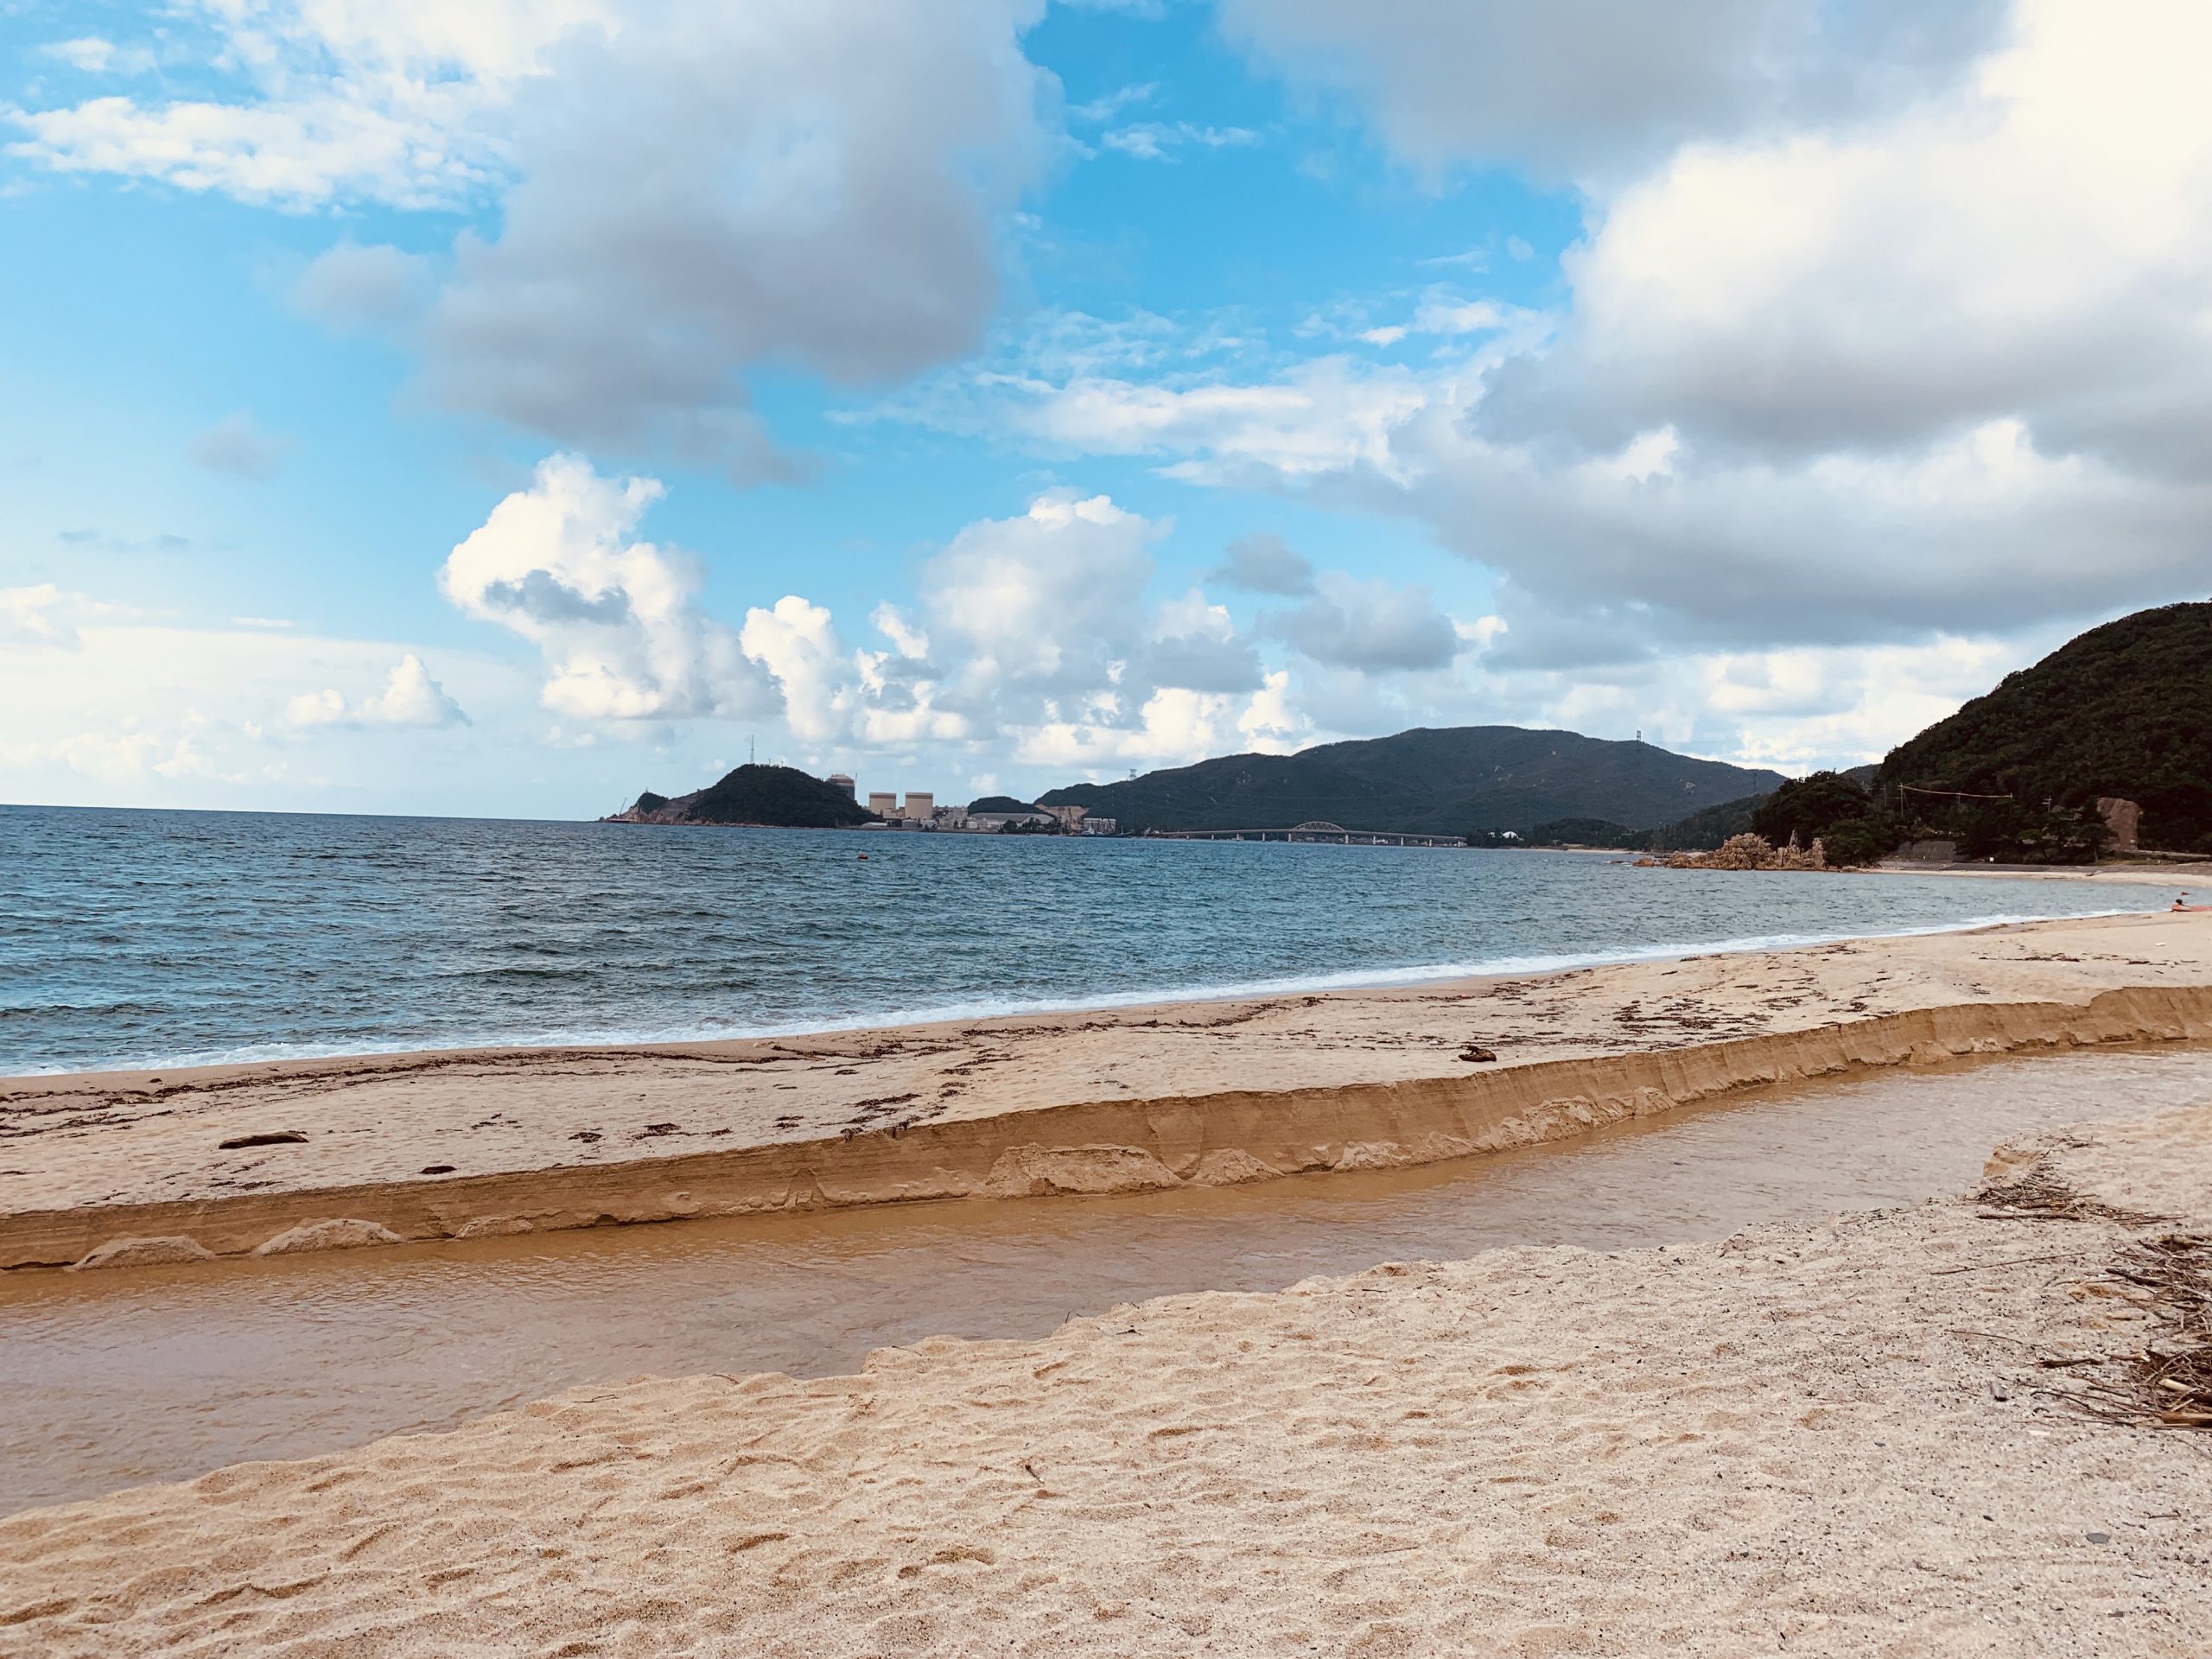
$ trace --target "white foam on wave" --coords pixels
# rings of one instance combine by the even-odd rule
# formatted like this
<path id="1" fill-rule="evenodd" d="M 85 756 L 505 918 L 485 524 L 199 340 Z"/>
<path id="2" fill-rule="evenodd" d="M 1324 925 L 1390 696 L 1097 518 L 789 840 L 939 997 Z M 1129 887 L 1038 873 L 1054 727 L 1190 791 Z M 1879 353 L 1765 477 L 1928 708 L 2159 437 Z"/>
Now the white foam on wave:
<path id="1" fill-rule="evenodd" d="M 1155 1004 L 1236 1001 L 1346 990 L 1384 988 L 1478 978 L 1556 973 L 1616 964 L 1795 949 L 1853 940 L 1914 938 L 2050 920 L 2075 920 L 2142 913 L 2145 906 L 2081 912 L 1996 913 L 1926 925 L 1833 933 L 1776 933 L 1712 941 L 1658 943 L 1580 952 L 1485 957 L 1444 963 L 1347 969 L 1340 972 L 1151 987 L 1062 998 L 980 998 L 770 1023 L 690 1024 L 661 1027 L 573 1027 L 487 1036 L 448 1048 L 619 1047 L 772 1039 L 879 1027 L 1113 1010 Z M 422 1044 L 393 1043 L 342 1045 L 270 1043 L 113 1063 L 103 1070 L 137 1070 L 422 1052 Z M 48 1075 L 86 1068 L 42 1067 L 17 1075 Z"/>

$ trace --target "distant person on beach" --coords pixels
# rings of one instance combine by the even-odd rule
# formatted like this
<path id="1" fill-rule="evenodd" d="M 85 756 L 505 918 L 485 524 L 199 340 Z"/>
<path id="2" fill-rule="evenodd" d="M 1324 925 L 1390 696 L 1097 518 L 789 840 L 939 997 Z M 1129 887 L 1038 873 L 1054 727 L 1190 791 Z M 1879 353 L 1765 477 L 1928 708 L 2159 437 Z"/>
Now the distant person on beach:
<path id="1" fill-rule="evenodd" d="M 2185 891 L 2175 899 L 2171 910 L 2175 912 L 2202 912 L 2212 911 L 2212 905 L 2198 904 L 2193 905 L 2188 902 L 2189 893 Z"/>

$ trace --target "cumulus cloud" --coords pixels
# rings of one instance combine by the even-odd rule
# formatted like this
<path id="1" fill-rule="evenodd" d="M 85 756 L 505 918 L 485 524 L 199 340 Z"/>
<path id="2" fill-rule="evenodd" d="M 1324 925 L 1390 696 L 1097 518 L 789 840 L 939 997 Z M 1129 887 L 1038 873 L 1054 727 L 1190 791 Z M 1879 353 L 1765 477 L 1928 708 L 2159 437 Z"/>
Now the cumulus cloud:
<path id="1" fill-rule="evenodd" d="M 1165 528 L 1119 508 L 1107 496 L 1081 497 L 1070 489 L 1040 494 L 1019 518 L 977 522 L 964 528 L 922 569 L 921 594 L 934 638 L 965 657 L 969 675 L 1050 696 L 1082 695 L 1104 688 L 1140 631 L 1141 594 L 1154 568 L 1147 544 Z"/>
<path id="2" fill-rule="evenodd" d="M 1139 658 L 1136 669 L 1141 683 L 1199 692 L 1245 693 L 1261 689 L 1264 674 L 1253 641 L 1240 636 L 1226 607 L 1211 602 L 1201 590 L 1193 588 L 1179 598 L 1160 606 L 1154 617 L 1151 639 Z"/>
<path id="3" fill-rule="evenodd" d="M 829 609 L 789 594 L 769 607 L 749 610 L 740 639 L 747 655 L 765 666 L 783 693 L 785 718 L 794 735 L 804 741 L 819 743 L 836 738 L 843 730 L 855 671 L 836 632 Z"/>
<path id="4" fill-rule="evenodd" d="M 2212 125 L 2203 119 L 2200 90 L 2212 67 L 2212 16 L 2198 6 L 2146 0 L 2089 10 L 2059 0 L 2023 0 L 2014 41 L 1982 60 L 1958 92 L 1882 122 L 1686 150 L 1609 201 L 1599 232 L 1566 259 L 1575 304 L 1556 349 L 1502 372 L 1483 413 L 1485 430 L 1507 437 L 1564 433 L 1589 448 L 1610 448 L 1654 425 L 1770 454 L 1897 448 L 1941 441 L 1997 419 L 2019 420 L 2044 454 L 2090 453 L 2133 468 L 2201 476 L 2212 457 L 2212 340 L 2202 322 L 2212 301 Z"/>
<path id="5" fill-rule="evenodd" d="M 512 493 L 493 508 L 484 524 L 453 550 L 438 578 L 444 595 L 467 614 L 506 627 L 537 646 L 544 660 L 543 703 L 557 713 L 578 719 L 629 720 L 755 713 L 774 707 L 771 690 L 732 632 L 696 608 L 699 571 L 683 555 L 636 538 L 635 531 L 663 487 L 653 479 L 603 479 L 581 457 L 558 454 L 540 463 L 528 488 Z"/>
<path id="6" fill-rule="evenodd" d="M 1119 507 L 1108 498 L 1061 489 L 1039 495 L 1022 515 L 969 524 L 924 566 L 920 586 L 933 650 L 947 659 L 934 689 L 935 706 L 963 715 L 971 739 L 997 741 L 1025 764 L 1096 774 L 1128 765 L 1176 764 L 1259 742 L 1281 745 L 1300 724 L 1284 706 L 1284 684 L 1266 674 L 1251 639 L 1240 635 L 1227 611 L 1196 589 L 1148 608 L 1144 596 L 1154 570 L 1149 547 L 1168 526 Z"/>
<path id="7" fill-rule="evenodd" d="M 1318 591 L 1300 606 L 1270 617 L 1269 626 L 1304 654 L 1323 664 L 1371 673 L 1438 669 L 1447 666 L 1464 647 L 1459 631 L 1423 587 L 1397 587 L 1382 580 L 1360 580 L 1339 572 L 1326 572 L 1319 578 Z"/>
<path id="8" fill-rule="evenodd" d="M 504 626 L 537 645 L 543 659 L 543 704 L 568 718 L 593 721 L 779 715 L 793 741 L 812 755 L 951 744 L 1084 764 L 1197 757 L 1248 730 L 1274 741 L 1296 727 L 1281 681 L 1266 675 L 1253 639 L 1199 589 L 1151 604 L 1152 545 L 1167 525 L 1068 489 L 1044 493 L 1018 516 L 969 524 L 922 564 L 918 613 L 883 603 L 868 618 L 878 643 L 849 644 L 829 607 L 796 593 L 749 608 L 734 630 L 697 607 L 698 572 L 689 559 L 638 538 L 643 516 L 662 493 L 655 480 L 603 479 L 578 457 L 555 455 L 452 552 L 440 579 L 446 595 L 467 613 Z M 333 691 L 295 702 L 296 724 L 359 719 L 359 708 Z"/>
<path id="9" fill-rule="evenodd" d="M 206 469 L 249 480 L 262 480 L 273 476 L 294 442 L 290 438 L 262 431 L 249 412 L 240 411 L 195 435 L 189 446 L 190 459 Z"/>
<path id="10" fill-rule="evenodd" d="M 747 409 L 740 372 L 763 360 L 792 363 L 854 385 L 901 377 L 974 345 L 997 298 L 992 223 L 1049 156 L 1037 107 L 1050 82 L 1021 56 L 1017 34 L 1036 15 L 1036 0 L 968 0 L 925 9 L 888 1 L 835 7 L 770 0 L 742 8 L 690 4 L 567 48 L 557 76 L 530 86 L 518 104 L 514 148 L 520 180 L 508 194 L 496 239 L 464 235 L 425 331 L 430 390 L 449 405 L 486 411 L 566 442 L 629 447 L 664 438 L 688 454 L 724 459 L 745 479 L 789 474 Z"/>
<path id="11" fill-rule="evenodd" d="M 429 296 L 429 265 L 392 249 L 341 244 L 308 270 L 296 296 L 302 308 L 347 327 L 407 321 L 421 349 L 429 394 L 450 407 L 487 413 L 563 443 L 636 450 L 666 442 L 684 458 L 720 461 L 742 481 L 798 477 L 804 466 L 778 450 L 748 407 L 743 373 L 761 363 L 795 365 L 850 385 L 896 379 L 971 347 L 995 306 L 998 220 L 1054 157 L 1057 83 L 1023 56 L 1020 38 L 1044 0 L 714 3 L 714 0 L 491 0 L 462 7 L 418 0 L 334 6 L 301 0 L 231 0 L 207 10 L 207 72 L 221 92 L 165 101 L 112 95 L 44 110 L 0 111 L 22 133 L 9 153 L 56 171 L 118 173 L 296 210 L 365 201 L 410 209 L 499 206 L 495 232 L 463 232 Z M 1193 130 L 1186 142 L 1237 142 L 1233 135 Z"/>
<path id="12" fill-rule="evenodd" d="M 1997 44 L 1919 99 L 1834 118 L 1807 92 L 1753 132 L 1691 143 L 1589 197 L 1587 235 L 1563 264 L 1570 291 L 1555 315 L 1516 318 L 1477 299 L 1425 299 L 1416 322 L 1477 329 L 1467 347 L 1421 369 L 1327 356 L 1262 377 L 1154 378 L 1096 370 L 1005 378 L 975 395 L 998 399 L 1007 423 L 1046 448 L 1154 456 L 1176 478 L 1304 492 L 1331 505 L 1403 514 L 1503 578 L 1498 667 L 1616 664 L 1663 652 L 1842 645 L 2011 632 L 2184 595 L 2201 588 L 2212 473 L 2212 137 L 2197 90 L 2212 67 L 2212 14 L 2175 0 L 2085 9 L 2058 0 L 2021 0 Z M 1488 74 L 1447 23 L 1428 14 L 1435 55 L 1469 76 Z"/>
<path id="13" fill-rule="evenodd" d="M 1312 593 L 1315 574 L 1311 562 L 1273 533 L 1259 532 L 1235 539 L 1227 546 L 1224 563 L 1210 574 L 1212 578 L 1244 591 L 1294 597 Z"/>
<path id="14" fill-rule="evenodd" d="M 1845 8 L 1811 0 L 1683 0 L 1669 5 L 1618 5 L 1611 0 L 1555 0 L 1536 6 L 1510 0 L 1373 0 L 1354 7 L 1332 0 L 1221 0 L 1221 26 L 1258 61 L 1300 83 L 1348 95 L 1399 155 L 1427 171 L 1459 161 L 1522 165 L 1548 177 L 1580 177 L 1634 166 L 1690 139 L 1738 134 L 1790 111 L 1845 113 L 1896 104 L 1942 83 L 2002 23 L 2002 0 L 1967 0 L 1933 8 L 1912 0 L 1874 0 Z"/>
<path id="15" fill-rule="evenodd" d="M 393 666 L 382 690 L 373 695 L 351 700 L 334 687 L 296 696 L 287 704 L 286 719 L 293 727 L 400 727 L 433 728 L 468 724 L 468 715 L 430 675 L 420 656 L 409 652 Z"/>

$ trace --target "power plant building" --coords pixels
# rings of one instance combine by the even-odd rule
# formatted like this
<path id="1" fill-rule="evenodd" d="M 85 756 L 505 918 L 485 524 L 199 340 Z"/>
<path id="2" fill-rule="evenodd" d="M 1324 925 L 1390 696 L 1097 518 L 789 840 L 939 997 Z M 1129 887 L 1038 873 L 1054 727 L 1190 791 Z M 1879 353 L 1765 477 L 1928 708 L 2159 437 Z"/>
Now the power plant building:
<path id="1" fill-rule="evenodd" d="M 887 821 L 899 817 L 896 791 L 871 791 L 868 798 L 868 810 L 875 817 Z"/>
<path id="2" fill-rule="evenodd" d="M 842 791 L 850 798 L 857 800 L 856 782 L 851 776 L 841 773 L 832 773 L 824 780 L 830 785 Z"/>

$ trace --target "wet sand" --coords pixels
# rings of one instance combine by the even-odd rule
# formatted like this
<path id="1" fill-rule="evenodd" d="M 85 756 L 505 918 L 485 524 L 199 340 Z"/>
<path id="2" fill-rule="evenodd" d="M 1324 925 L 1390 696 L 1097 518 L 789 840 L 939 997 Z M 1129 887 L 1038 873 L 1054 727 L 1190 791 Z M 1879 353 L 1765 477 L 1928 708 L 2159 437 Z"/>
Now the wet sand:
<path id="1" fill-rule="evenodd" d="M 1310 1275 L 1533 1244 L 1614 1250 L 1720 1237 L 1740 1228 L 1918 1202 L 1970 1184 L 1994 1141 L 2080 1118 L 2140 1115 L 2212 1098 L 2212 1048 L 2185 1046 L 1965 1062 L 1756 1090 L 1561 1143 L 1433 1167 L 1299 1177 L 1259 1187 L 1183 1190 L 1034 1205 L 971 1201 L 702 1221 L 678 1228 L 620 1229 L 0 1281 L 0 1512 L 198 1474 L 246 1459 L 301 1458 L 407 1431 L 440 1429 L 585 1383 L 653 1375 L 775 1370 L 806 1376 L 859 1370 L 869 1351 L 932 1337 L 1042 1338 L 1070 1317 L 1148 1297 L 1201 1290 L 1274 1290 Z"/>
<path id="2" fill-rule="evenodd" d="M 1000 1198 L 1226 1185 L 1323 1168 L 1412 1166 L 1553 1140 L 1760 1082 L 2027 1046 L 2212 1036 L 2212 925 L 2202 916 L 2139 915 L 1618 966 L 1518 979 L 822 1034 L 812 1038 L 630 1050 L 491 1051 L 0 1081 L 0 1266 L 54 1265 L 155 1253 L 228 1254 L 952 1197 Z"/>
<path id="3" fill-rule="evenodd" d="M 2005 1178 L 2032 1169 L 2103 1209 L 2057 1223 L 1961 1199 L 1647 1249 L 1523 1249 L 1304 1282 L 1282 1294 L 1174 1296 L 1075 1320 L 1043 1340 L 970 1343 L 937 1338 L 874 1353 L 857 1376 L 706 1376 L 594 1388 L 461 1427 L 301 1462 L 255 1464 L 0 1521 L 0 1650 L 59 1656 L 242 1651 L 274 1655 L 1236 1653 L 2201 1655 L 2212 1598 L 2212 1471 L 2197 1434 L 2093 1421 L 2068 1400 L 2145 1340 L 2148 1316 L 2111 1287 L 2114 1255 L 2146 1231 L 2212 1230 L 2212 1106 L 2036 1137 L 2005 1150 Z"/>

